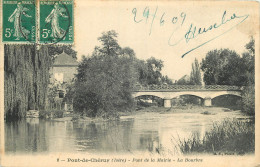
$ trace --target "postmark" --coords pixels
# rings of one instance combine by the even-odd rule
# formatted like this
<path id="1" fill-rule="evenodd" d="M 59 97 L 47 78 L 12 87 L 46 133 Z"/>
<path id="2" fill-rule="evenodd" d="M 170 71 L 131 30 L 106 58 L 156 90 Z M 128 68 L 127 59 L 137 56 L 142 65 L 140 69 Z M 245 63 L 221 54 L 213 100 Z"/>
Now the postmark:
<path id="1" fill-rule="evenodd" d="M 16 42 L 25 43 L 31 42 L 35 43 L 36 41 L 36 9 L 35 0 L 3 0 L 3 14 L 2 37 L 2 41 L 5 42 L 13 42 L 18 43 Z"/>
<path id="2" fill-rule="evenodd" d="M 53 44 L 57 43 L 66 44 L 72 44 L 74 40 L 74 36 L 73 15 L 73 0 L 64 0 L 60 1 L 54 0 L 48 1 L 44 0 L 40 0 L 39 9 L 40 14 L 39 15 L 39 43 L 42 44 Z"/>

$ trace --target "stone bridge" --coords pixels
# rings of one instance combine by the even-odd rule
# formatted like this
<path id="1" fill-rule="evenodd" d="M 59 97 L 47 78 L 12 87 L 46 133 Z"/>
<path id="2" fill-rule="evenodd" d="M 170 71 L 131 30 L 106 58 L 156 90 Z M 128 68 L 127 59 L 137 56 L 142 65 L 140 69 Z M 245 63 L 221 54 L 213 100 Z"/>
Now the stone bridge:
<path id="1" fill-rule="evenodd" d="M 205 107 L 206 106 L 210 106 L 212 105 L 211 100 L 216 97 L 223 95 L 233 95 L 241 97 L 241 92 L 243 88 L 243 87 L 236 86 L 218 85 L 207 85 L 203 86 L 197 85 L 152 85 L 145 87 L 140 85 L 136 85 L 132 94 L 133 98 L 140 96 L 146 95 L 150 95 L 158 97 L 164 99 L 164 107 L 171 107 L 171 99 L 183 95 L 191 95 L 196 96 L 202 99 L 203 99 Z"/>

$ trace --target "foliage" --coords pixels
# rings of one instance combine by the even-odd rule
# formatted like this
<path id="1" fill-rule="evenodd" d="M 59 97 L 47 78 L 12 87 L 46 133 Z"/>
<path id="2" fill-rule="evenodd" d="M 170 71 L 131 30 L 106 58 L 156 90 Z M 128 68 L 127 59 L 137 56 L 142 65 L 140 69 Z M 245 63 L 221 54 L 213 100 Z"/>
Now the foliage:
<path id="1" fill-rule="evenodd" d="M 202 85 L 201 76 L 200 70 L 200 66 L 197 59 L 195 58 L 194 64 L 193 62 L 192 65 L 192 70 L 190 76 L 190 84 L 193 85 Z"/>
<path id="2" fill-rule="evenodd" d="M 202 81 L 201 77 L 200 66 L 198 60 L 195 58 L 194 62 L 192 64 L 192 70 L 190 74 L 190 75 L 191 76 L 185 75 L 176 82 L 175 84 L 180 85 L 202 85 Z"/>
<path id="3" fill-rule="evenodd" d="M 171 79 L 166 75 L 167 76 L 162 76 L 161 79 L 161 83 L 164 84 L 173 85 L 173 83 L 172 79 Z"/>
<path id="4" fill-rule="evenodd" d="M 40 110 L 39 113 L 39 118 L 46 119 L 51 117 L 51 112 L 49 111 L 44 110 Z"/>
<path id="5" fill-rule="evenodd" d="M 4 45 L 4 56 L 5 64 L 4 62 L 5 80 L 5 113 L 7 119 L 13 119 L 25 116 L 26 111 L 30 109 L 43 109 L 45 106 L 46 95 L 49 79 L 49 70 L 51 62 L 51 57 L 48 53 L 48 49 L 46 46 L 42 46 L 39 50 L 36 49 L 36 45 Z"/>
<path id="6" fill-rule="evenodd" d="M 160 70 L 161 69 L 163 65 L 161 60 L 158 60 L 153 57 L 146 61 L 138 60 L 136 60 L 136 65 L 138 70 L 139 76 L 139 83 L 143 85 L 159 84 L 160 83 L 160 79 L 161 75 Z"/>
<path id="7" fill-rule="evenodd" d="M 123 52 L 125 50 L 122 50 L 117 41 L 118 34 L 115 31 L 111 30 L 113 31 L 104 32 L 103 31 L 102 36 L 97 39 L 101 42 L 101 46 L 97 47 L 95 47 L 95 50 L 94 55 L 105 56 L 117 56 L 121 53 L 119 52 Z"/>
<path id="8" fill-rule="evenodd" d="M 70 46 L 55 46 L 51 45 L 47 46 L 25 45 L 14 45 L 4 44 L 4 67 L 5 87 L 4 91 L 5 99 L 5 111 L 6 119 L 14 119 L 24 117 L 27 111 L 31 109 L 36 110 L 43 110 L 46 106 L 48 88 L 49 80 L 49 70 L 52 64 L 54 59 L 54 55 L 61 53 L 64 51 L 69 53 L 75 53 Z"/>
<path id="9" fill-rule="evenodd" d="M 168 84 L 172 85 L 173 83 L 171 79 L 166 75 L 167 76 L 163 76 L 161 73 L 161 71 L 163 67 L 163 61 L 155 58 L 153 57 L 150 58 L 146 60 L 147 61 L 136 59 L 134 60 L 136 69 L 137 69 L 138 73 L 138 82 L 142 85 L 155 85 Z"/>
<path id="10" fill-rule="evenodd" d="M 158 85 L 156 84 L 160 84 L 160 80 L 162 76 L 161 71 L 163 66 L 163 62 L 160 60 L 158 60 L 153 57 L 150 58 L 146 61 L 148 70 L 147 81 L 148 81 L 148 85 L 153 84 Z"/>
<path id="11" fill-rule="evenodd" d="M 59 110 L 55 111 L 53 111 L 54 118 L 63 118 L 64 112 L 65 111 Z"/>
<path id="12" fill-rule="evenodd" d="M 180 138 L 178 142 L 178 147 L 183 154 L 188 154 L 193 153 L 204 152 L 218 154 L 216 153 L 241 154 L 250 153 L 254 152 L 255 146 L 255 126 L 254 122 L 246 122 L 240 121 L 236 119 L 231 120 L 226 118 L 222 123 L 214 123 L 213 128 L 209 131 L 205 133 L 203 139 L 200 139 L 197 133 L 192 134 L 191 138 L 181 140 Z"/>
<path id="13" fill-rule="evenodd" d="M 223 85 L 229 85 L 246 86 L 242 93 L 242 109 L 246 114 L 254 115 L 255 105 L 255 92 L 254 88 L 255 84 L 255 39 L 251 38 L 250 42 L 244 46 L 248 50 L 243 53 L 241 58 L 235 51 L 233 51 L 226 49 L 214 50 L 207 53 L 206 58 L 202 60 L 201 68 L 204 73 L 204 81 L 206 85 L 216 85 L 214 84 Z"/>
<path id="14" fill-rule="evenodd" d="M 242 93 L 242 111 L 249 115 L 255 115 L 255 85 L 253 85 L 245 87 Z"/>
<path id="15" fill-rule="evenodd" d="M 52 117 L 53 118 L 63 118 L 64 112 L 65 111 L 59 110 L 40 110 L 39 113 L 39 118 L 48 119 Z"/>
<path id="16" fill-rule="evenodd" d="M 80 63 L 78 69 L 78 74 L 76 75 L 74 100 L 73 101 L 74 109 L 78 112 L 84 112 L 90 117 L 105 115 L 108 117 L 112 115 L 116 115 L 117 112 L 120 111 L 130 110 L 133 106 L 134 102 L 131 96 L 133 86 L 136 82 L 137 74 L 134 69 L 134 64 L 132 58 L 134 56 L 134 52 L 129 48 L 121 49 L 116 39 L 117 35 L 114 31 L 109 31 L 102 34 L 101 38 L 98 38 L 102 45 L 96 48 L 91 57 L 84 57 Z"/>
<path id="17" fill-rule="evenodd" d="M 53 104 L 56 102 L 56 98 L 59 90 L 59 85 L 54 83 L 50 83 L 48 86 L 48 94 L 47 92 L 48 103 Z"/>
<path id="18" fill-rule="evenodd" d="M 234 51 L 232 51 L 228 49 L 219 49 L 221 50 L 216 50 L 210 51 L 207 53 L 206 58 L 202 60 L 201 68 L 204 73 L 204 81 L 206 85 L 244 85 L 245 79 L 245 77 L 241 74 L 245 73 L 245 70 L 241 68 L 242 63 L 240 56 Z"/>
<path id="19" fill-rule="evenodd" d="M 255 54 L 255 41 L 253 37 L 252 36 L 249 43 L 245 45 L 245 47 L 248 51 L 250 55 L 251 54 L 253 57 Z"/>
<path id="20" fill-rule="evenodd" d="M 62 53 L 63 52 L 64 52 L 69 55 L 70 55 L 74 58 L 77 58 L 77 53 L 72 47 L 72 45 L 61 45 L 63 46 L 57 45 L 50 45 L 48 46 L 48 50 L 49 56 L 50 54 L 53 58 L 56 55 L 58 55 Z"/>
<path id="21" fill-rule="evenodd" d="M 66 83 L 65 90 L 66 88 L 66 94 L 64 98 L 64 101 L 69 104 L 73 104 L 73 100 L 75 95 L 75 82 L 74 80 L 70 81 L 72 82 Z"/>
<path id="22" fill-rule="evenodd" d="M 241 67 L 242 68 L 246 71 L 245 72 L 243 75 L 245 76 L 246 80 L 245 85 L 247 86 L 254 85 L 255 83 L 255 41 L 252 37 L 250 41 L 246 46 L 247 51 L 242 54 L 242 60 L 241 60 L 243 63 Z"/>
<path id="23" fill-rule="evenodd" d="M 118 34 L 114 30 L 102 33 L 102 36 L 98 38 L 101 44 L 100 46 L 96 46 L 91 57 L 84 57 L 79 65 L 75 83 L 69 88 L 67 99 L 73 99 L 74 109 L 78 112 L 83 112 L 92 117 L 96 116 L 105 115 L 107 116 L 112 115 L 120 111 L 124 111 L 131 110 L 134 106 L 134 100 L 131 95 L 132 90 L 135 84 L 139 83 L 143 85 L 162 84 L 172 84 L 172 82 L 167 76 L 163 76 L 161 73 L 163 66 L 163 62 L 153 57 L 150 58 L 145 61 L 137 59 L 133 50 L 128 47 L 122 48 L 117 41 Z"/>
<path id="24" fill-rule="evenodd" d="M 234 51 L 232 51 L 228 49 L 224 49 L 209 51 L 206 56 L 206 58 L 202 60 L 201 67 L 201 68 L 204 73 L 204 81 L 206 85 L 215 85 L 213 84 L 222 85 L 231 85 L 246 86 L 252 84 L 254 84 L 254 61 L 255 57 L 254 44 L 254 40 L 252 37 L 250 41 L 245 47 L 246 47 L 248 51 L 242 54 L 242 58 Z"/>
<path id="25" fill-rule="evenodd" d="M 243 74 L 246 79 L 245 86 L 246 86 L 242 92 L 242 111 L 249 115 L 255 115 L 255 41 L 252 37 L 250 41 L 246 46 L 247 52 L 244 52 L 242 57 L 242 61 L 244 62 L 241 67 L 241 68 L 245 69 L 245 73 Z"/>

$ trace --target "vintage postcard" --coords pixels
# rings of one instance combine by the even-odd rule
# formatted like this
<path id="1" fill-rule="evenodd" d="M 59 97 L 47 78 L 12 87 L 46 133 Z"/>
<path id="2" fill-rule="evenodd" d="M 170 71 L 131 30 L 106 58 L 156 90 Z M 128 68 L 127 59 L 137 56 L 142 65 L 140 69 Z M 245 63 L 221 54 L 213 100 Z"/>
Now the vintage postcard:
<path id="1" fill-rule="evenodd" d="M 132 167 L 155 166 L 182 167 L 186 166 L 247 167 L 256 167 L 260 165 L 259 142 L 259 50 L 259 2 L 255 1 L 104 1 L 78 0 L 1 0 L 0 7 L 0 112 L 0 166 L 6 167 L 65 166 L 120 166 Z"/>

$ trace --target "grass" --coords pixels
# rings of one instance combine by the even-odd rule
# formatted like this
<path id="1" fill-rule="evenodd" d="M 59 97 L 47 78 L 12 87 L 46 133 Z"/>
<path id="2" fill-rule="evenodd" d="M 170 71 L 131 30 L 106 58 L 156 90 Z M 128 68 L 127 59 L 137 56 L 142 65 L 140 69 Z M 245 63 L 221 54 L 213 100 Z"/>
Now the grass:
<path id="1" fill-rule="evenodd" d="M 253 121 L 248 122 L 242 121 L 235 119 L 231 120 L 226 118 L 223 122 L 219 123 L 214 123 L 212 128 L 210 131 L 206 132 L 204 138 L 200 139 L 198 134 L 192 134 L 191 138 L 180 140 L 182 139 L 177 140 L 178 145 L 177 148 L 184 154 L 203 153 L 224 154 L 237 154 L 241 155 L 247 153 L 254 153 L 255 145 L 255 125 Z"/>

